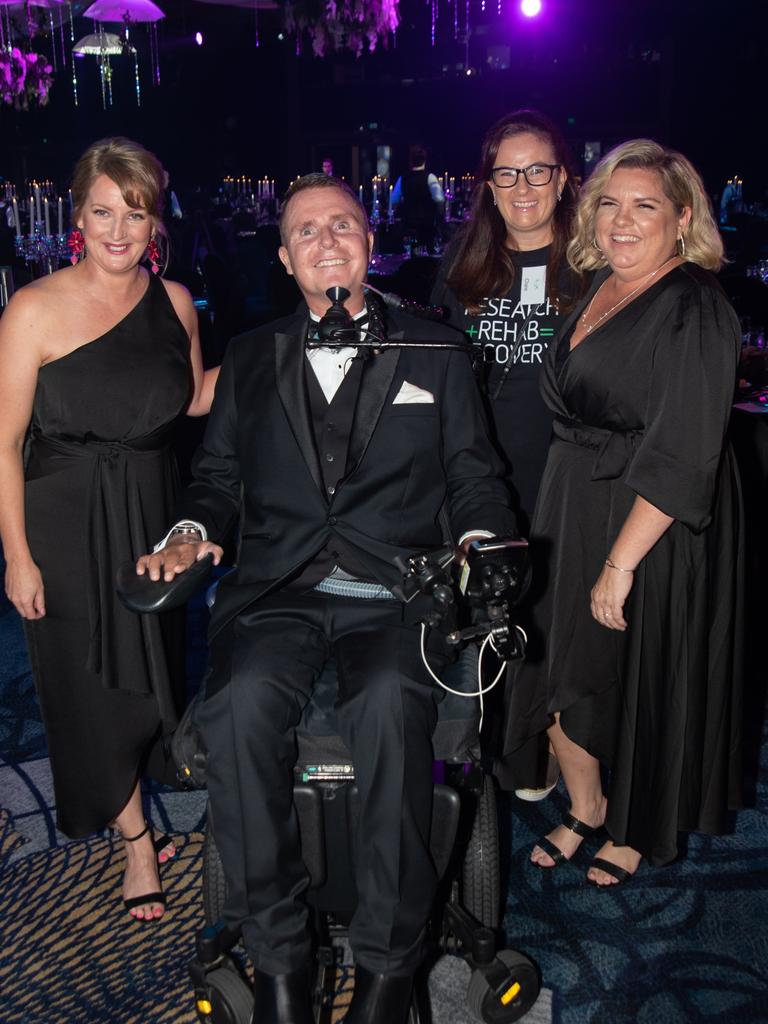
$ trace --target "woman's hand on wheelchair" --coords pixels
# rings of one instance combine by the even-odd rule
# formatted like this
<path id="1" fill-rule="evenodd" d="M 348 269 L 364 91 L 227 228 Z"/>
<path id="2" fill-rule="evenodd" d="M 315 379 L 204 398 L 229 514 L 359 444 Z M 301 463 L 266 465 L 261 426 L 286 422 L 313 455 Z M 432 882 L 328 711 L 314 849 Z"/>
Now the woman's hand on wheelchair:
<path id="1" fill-rule="evenodd" d="M 136 564 L 136 573 L 140 576 L 147 574 L 151 580 L 169 582 L 208 554 L 213 555 L 213 565 L 219 565 L 224 552 L 220 546 L 208 541 L 189 540 L 180 536 L 171 538 L 163 548 L 154 553 L 140 556 Z"/>

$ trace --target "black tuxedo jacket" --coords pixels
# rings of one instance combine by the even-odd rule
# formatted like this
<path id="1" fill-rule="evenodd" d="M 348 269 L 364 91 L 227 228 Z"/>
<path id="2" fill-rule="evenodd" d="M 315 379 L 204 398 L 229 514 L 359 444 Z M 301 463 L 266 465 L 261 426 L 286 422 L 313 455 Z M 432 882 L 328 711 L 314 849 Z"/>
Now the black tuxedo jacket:
<path id="1" fill-rule="evenodd" d="M 372 577 L 391 589 L 401 579 L 393 558 L 436 547 L 445 542 L 439 514 L 445 504 L 454 543 L 466 531 L 485 530 L 498 535 L 515 534 L 515 523 L 499 462 L 488 439 L 480 400 L 467 353 L 441 350 L 390 349 L 366 362 L 351 434 L 346 473 L 329 500 L 324 491 L 304 376 L 313 372 L 304 356 L 308 316 L 297 314 L 241 335 L 230 343 L 224 359 L 205 436 L 193 462 L 193 482 L 179 497 L 176 520 L 191 519 L 205 524 L 210 540 L 221 540 L 239 516 L 240 548 L 237 571 L 224 578 L 219 586 L 211 627 L 212 634 L 266 592 L 278 588 L 338 535 L 355 548 Z M 389 339 L 461 339 L 453 330 L 396 312 L 388 315 Z M 432 396 L 434 401 L 403 404 L 394 401 L 405 382 Z"/>

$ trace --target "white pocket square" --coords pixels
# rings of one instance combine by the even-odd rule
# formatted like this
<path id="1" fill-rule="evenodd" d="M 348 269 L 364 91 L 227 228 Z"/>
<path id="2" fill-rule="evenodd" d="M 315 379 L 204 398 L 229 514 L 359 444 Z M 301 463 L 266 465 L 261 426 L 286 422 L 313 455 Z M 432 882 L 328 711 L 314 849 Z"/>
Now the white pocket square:
<path id="1" fill-rule="evenodd" d="M 430 392 L 406 381 L 404 381 L 398 393 L 395 397 L 392 404 L 434 404 L 434 395 Z"/>

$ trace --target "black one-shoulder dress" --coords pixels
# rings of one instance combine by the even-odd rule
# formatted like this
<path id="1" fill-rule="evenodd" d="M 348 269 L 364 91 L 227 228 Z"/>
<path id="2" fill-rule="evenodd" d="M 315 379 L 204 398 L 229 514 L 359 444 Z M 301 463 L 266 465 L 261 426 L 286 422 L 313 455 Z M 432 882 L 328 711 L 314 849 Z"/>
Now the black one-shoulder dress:
<path id="1" fill-rule="evenodd" d="M 689 263 L 673 269 L 570 351 L 572 327 L 591 296 L 571 315 L 557 346 L 550 346 L 542 377 L 542 393 L 554 416 L 553 437 L 533 519 L 532 534 L 548 554 L 549 575 L 534 613 L 537 630 L 511 687 L 506 742 L 511 751 L 548 726 L 555 711 L 567 736 L 610 768 L 607 829 L 616 844 L 632 846 L 656 865 L 676 857 L 679 830 L 717 833 L 727 827 L 726 810 L 740 803 L 741 774 L 743 534 L 739 479 L 733 455 L 725 435 L 730 414 L 740 342 L 739 322 L 713 275 Z M 598 624 L 590 614 L 590 593 L 637 494 L 675 520 L 638 566 L 625 610 L 627 632 L 612 631 Z"/>
<path id="2" fill-rule="evenodd" d="M 125 805 L 141 770 L 162 777 L 166 770 L 162 739 L 176 723 L 177 699 L 183 683 L 183 626 L 176 617 L 137 616 L 123 608 L 115 593 L 115 573 L 120 563 L 147 551 L 165 533 L 177 485 L 177 471 L 170 445 L 170 428 L 189 398 L 191 383 L 188 337 L 160 280 L 150 275 L 146 294 L 126 317 L 102 336 L 41 367 L 34 401 L 26 473 L 26 529 L 32 555 L 42 574 L 46 604 L 46 617 L 26 624 L 30 658 L 46 730 L 60 830 L 75 838 L 103 828 Z"/>

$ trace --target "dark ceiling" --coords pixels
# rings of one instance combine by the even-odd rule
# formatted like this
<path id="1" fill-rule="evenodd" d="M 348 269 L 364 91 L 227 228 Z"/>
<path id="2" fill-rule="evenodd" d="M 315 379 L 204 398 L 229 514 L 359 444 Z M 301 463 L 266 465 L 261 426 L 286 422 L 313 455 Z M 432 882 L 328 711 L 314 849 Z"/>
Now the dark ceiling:
<path id="1" fill-rule="evenodd" d="M 180 186 L 213 182 L 225 173 L 275 176 L 283 185 L 298 172 L 316 168 L 323 153 L 332 153 L 339 171 L 352 175 L 352 145 L 391 144 L 395 171 L 402 165 L 410 142 L 421 141 L 430 148 L 433 165 L 457 175 L 473 168 L 483 132 L 494 119 L 515 106 L 539 106 L 560 122 L 578 155 L 588 139 L 608 144 L 637 135 L 650 135 L 682 149 L 701 166 L 713 192 L 730 173 L 745 176 L 747 191 L 765 189 L 766 176 L 752 112 L 764 90 L 763 60 L 767 42 L 761 4 L 749 1 L 729 10 L 711 2 L 635 0 L 544 0 L 542 17 L 528 22 L 518 12 L 518 0 L 483 0 L 471 0 L 471 32 L 454 37 L 454 1 L 464 10 L 464 0 L 439 0 L 436 45 L 430 46 L 430 7 L 422 0 L 400 0 L 401 23 L 393 45 L 356 59 L 350 53 L 314 58 L 306 41 L 298 56 L 294 37 L 280 39 L 282 10 L 259 10 L 187 0 L 159 0 L 167 16 L 159 25 L 161 86 L 151 87 L 147 32 L 140 26 L 131 34 L 139 52 L 143 105 L 137 109 L 130 62 L 114 59 L 113 106 L 103 110 L 95 58 L 78 60 L 79 106 L 74 108 L 68 76 L 59 75 L 48 108 L 26 112 L 0 109 L 0 175 L 65 176 L 80 150 L 96 137 L 119 133 L 136 137 L 157 151 Z M 75 30 L 91 31 L 89 23 L 79 18 Z M 202 47 L 193 40 L 198 30 L 204 36 Z"/>

